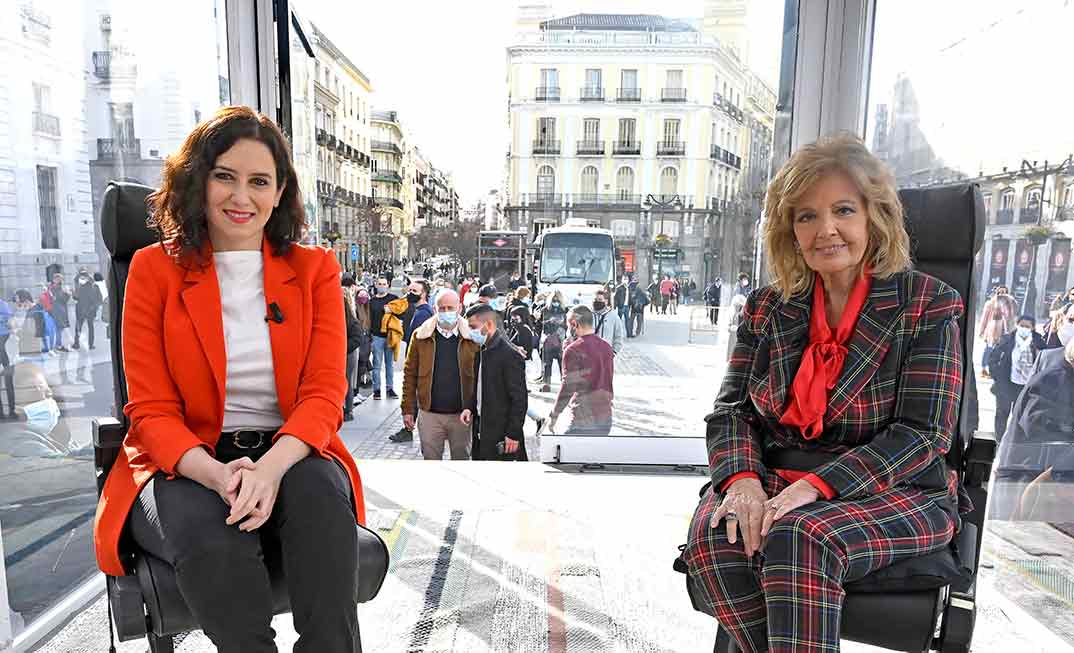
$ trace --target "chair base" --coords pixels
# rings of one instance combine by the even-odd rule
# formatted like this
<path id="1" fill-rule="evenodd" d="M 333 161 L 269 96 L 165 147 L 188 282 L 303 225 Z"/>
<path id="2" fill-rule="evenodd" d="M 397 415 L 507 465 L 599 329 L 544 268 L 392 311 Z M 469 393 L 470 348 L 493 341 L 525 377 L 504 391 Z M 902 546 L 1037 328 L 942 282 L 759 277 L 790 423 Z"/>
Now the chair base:
<path id="1" fill-rule="evenodd" d="M 147 637 L 149 645 L 149 649 L 150 653 L 174 653 L 174 640 L 173 636 L 160 636 L 149 634 Z"/>

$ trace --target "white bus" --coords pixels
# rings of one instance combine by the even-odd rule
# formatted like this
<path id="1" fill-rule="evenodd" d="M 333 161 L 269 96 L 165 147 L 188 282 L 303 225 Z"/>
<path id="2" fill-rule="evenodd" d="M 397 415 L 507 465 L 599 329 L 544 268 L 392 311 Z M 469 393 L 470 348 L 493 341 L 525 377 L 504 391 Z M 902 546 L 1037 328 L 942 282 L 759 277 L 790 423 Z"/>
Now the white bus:
<path id="1" fill-rule="evenodd" d="M 567 305 L 580 304 L 590 304 L 597 291 L 615 279 L 616 255 L 612 231 L 588 226 L 584 220 L 570 219 L 562 226 L 545 229 L 536 239 L 537 280 L 539 293 L 561 292 Z"/>

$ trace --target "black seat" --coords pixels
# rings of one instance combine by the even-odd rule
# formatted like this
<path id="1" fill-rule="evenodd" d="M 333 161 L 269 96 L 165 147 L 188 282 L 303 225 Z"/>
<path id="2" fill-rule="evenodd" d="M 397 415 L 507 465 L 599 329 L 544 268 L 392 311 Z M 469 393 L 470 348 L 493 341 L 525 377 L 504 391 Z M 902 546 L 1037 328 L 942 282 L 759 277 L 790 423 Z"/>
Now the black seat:
<path id="1" fill-rule="evenodd" d="M 123 298 L 130 261 L 137 250 L 156 242 L 156 236 L 147 225 L 146 197 L 153 189 L 132 183 L 110 182 L 105 192 L 100 216 L 103 240 L 111 255 L 108 277 L 110 322 L 112 327 L 111 348 L 116 418 L 94 419 L 93 430 L 98 493 L 102 490 L 107 475 L 115 461 L 127 429 L 122 410 L 127 401 L 126 385 L 121 345 Z M 199 628 L 177 587 L 174 569 L 167 563 L 139 549 L 125 533 L 120 542 L 120 554 L 129 575 L 118 577 L 107 576 L 109 602 L 116 625 L 116 633 L 121 641 L 147 637 L 153 653 L 172 653 L 173 636 Z M 389 559 L 388 551 L 382 539 L 371 530 L 358 525 L 359 586 L 358 602 L 367 602 L 376 596 L 387 574 Z M 266 549 L 264 553 L 272 584 L 275 614 L 290 611 L 279 551 Z"/>
<path id="2" fill-rule="evenodd" d="M 939 278 L 959 291 L 966 307 L 960 322 L 963 339 L 963 368 L 964 390 L 960 406 L 958 437 L 947 457 L 974 505 L 973 511 L 963 516 L 961 529 L 947 549 L 888 566 L 844 587 L 846 594 L 841 622 L 842 638 L 898 651 L 968 653 L 975 620 L 975 583 L 983 532 L 988 479 L 995 450 L 994 438 L 977 436 L 977 396 L 972 360 L 973 342 L 972 318 L 978 290 L 973 258 L 982 245 L 984 229 L 984 205 L 978 187 L 972 183 L 932 188 L 907 189 L 898 192 L 905 210 L 915 268 Z M 815 468 L 821 461 L 804 452 L 793 452 L 766 463 L 782 468 L 807 470 Z M 714 647 L 718 653 L 734 653 L 740 650 L 723 628 Z M 705 611 L 692 579 L 687 575 L 687 588 L 695 609 Z M 677 571 L 686 572 L 681 557 L 674 564 Z"/>

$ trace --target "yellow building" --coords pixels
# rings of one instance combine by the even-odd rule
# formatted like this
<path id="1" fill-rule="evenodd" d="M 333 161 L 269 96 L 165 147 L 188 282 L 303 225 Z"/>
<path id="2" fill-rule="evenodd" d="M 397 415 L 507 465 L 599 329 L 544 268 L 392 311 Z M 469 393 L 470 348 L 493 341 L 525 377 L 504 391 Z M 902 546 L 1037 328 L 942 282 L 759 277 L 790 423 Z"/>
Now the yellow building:
<path id="1" fill-rule="evenodd" d="M 584 217 L 590 224 L 613 230 L 620 248 L 622 269 L 645 279 L 656 271 L 692 277 L 699 285 L 740 265 L 737 261 L 724 272 L 715 242 L 717 221 L 728 214 L 729 201 L 741 215 L 751 120 L 758 107 L 746 105 L 753 78 L 735 51 L 693 23 L 649 15 L 585 14 L 540 20 L 531 6 L 516 25 L 520 30 L 516 44 L 507 48 L 510 135 L 504 219 L 509 228 L 527 230 L 532 237 L 570 217 Z M 661 236 L 662 259 L 657 268 L 653 254 L 656 237 Z M 711 28 L 733 28 L 717 21 Z"/>

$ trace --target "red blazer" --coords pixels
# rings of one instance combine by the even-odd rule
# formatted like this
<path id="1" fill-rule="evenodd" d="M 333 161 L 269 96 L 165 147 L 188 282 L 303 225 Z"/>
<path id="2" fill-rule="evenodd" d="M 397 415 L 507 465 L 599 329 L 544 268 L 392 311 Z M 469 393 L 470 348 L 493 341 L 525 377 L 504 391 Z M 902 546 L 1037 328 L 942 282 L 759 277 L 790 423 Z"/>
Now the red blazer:
<path id="1" fill-rule="evenodd" d="M 226 374 L 226 357 L 220 291 L 210 249 L 209 264 L 202 269 L 181 267 L 157 244 L 138 251 L 133 258 L 126 286 L 123 313 L 122 343 L 129 402 L 123 410 L 131 425 L 102 492 L 95 519 L 95 546 L 99 569 L 110 575 L 124 575 L 117 545 L 129 511 L 144 484 L 159 470 L 174 477 L 176 464 L 186 451 L 200 445 L 213 452 L 223 424 Z M 279 409 L 285 422 L 278 433 L 296 436 L 311 446 L 314 454 L 339 461 L 347 471 L 352 483 L 357 523 L 365 523 L 362 484 L 354 461 L 338 435 L 346 386 L 345 369 L 346 339 L 338 263 L 330 251 L 293 244 L 286 256 L 273 256 L 267 242 L 263 245 L 265 301 L 278 304 L 286 321 L 269 327 Z"/>

